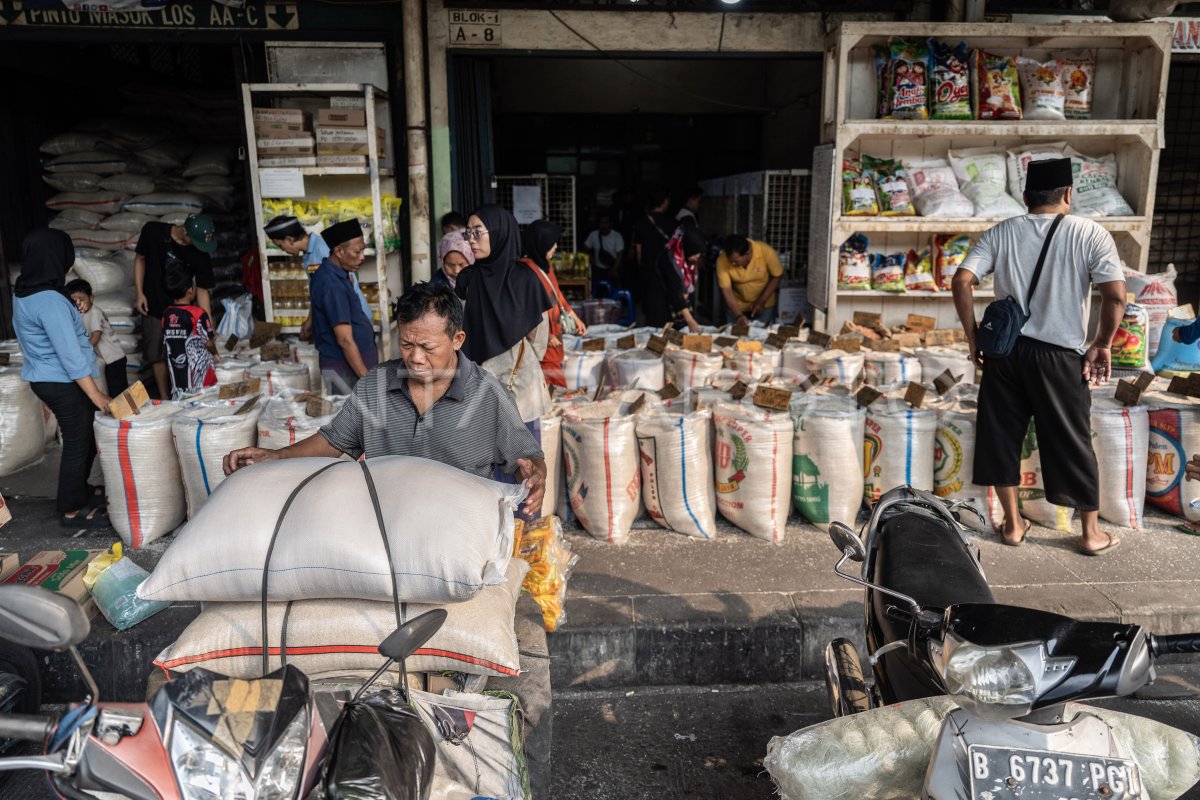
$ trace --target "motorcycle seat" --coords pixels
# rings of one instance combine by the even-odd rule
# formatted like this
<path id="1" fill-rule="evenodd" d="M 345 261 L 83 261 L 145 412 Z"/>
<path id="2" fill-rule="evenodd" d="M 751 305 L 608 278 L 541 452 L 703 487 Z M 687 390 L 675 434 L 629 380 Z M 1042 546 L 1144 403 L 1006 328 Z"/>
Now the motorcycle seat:
<path id="1" fill-rule="evenodd" d="M 960 603 L 994 603 L 993 596 L 971 553 L 959 534 L 943 521 L 912 513 L 896 515 L 882 523 L 878 534 L 874 568 L 874 582 L 914 598 L 923 608 L 941 608 Z"/>

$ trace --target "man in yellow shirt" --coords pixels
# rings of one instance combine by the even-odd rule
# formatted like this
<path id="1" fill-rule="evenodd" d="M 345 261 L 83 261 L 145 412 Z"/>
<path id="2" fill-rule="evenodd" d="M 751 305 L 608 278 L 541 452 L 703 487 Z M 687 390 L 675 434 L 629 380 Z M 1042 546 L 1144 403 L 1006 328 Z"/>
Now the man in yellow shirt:
<path id="1" fill-rule="evenodd" d="M 732 234 L 724 239 L 722 252 L 717 261 L 717 281 L 725 302 L 727 321 L 731 323 L 747 323 L 753 320 L 769 325 L 775 320 L 777 312 L 777 290 L 783 274 L 782 266 L 777 252 L 768 244 L 750 239 L 738 234 Z"/>

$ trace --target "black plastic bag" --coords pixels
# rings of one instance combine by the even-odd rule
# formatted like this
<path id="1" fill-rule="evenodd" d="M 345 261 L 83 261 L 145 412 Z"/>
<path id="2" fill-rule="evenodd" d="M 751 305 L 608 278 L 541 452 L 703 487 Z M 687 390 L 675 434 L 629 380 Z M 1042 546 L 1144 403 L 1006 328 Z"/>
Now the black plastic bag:
<path id="1" fill-rule="evenodd" d="M 408 706 L 403 695 L 395 691 L 384 691 L 347 705 L 335 725 L 330 744 L 330 753 L 324 765 L 323 784 L 327 800 L 428 800 L 436 755 L 433 741 L 421 720 Z"/>

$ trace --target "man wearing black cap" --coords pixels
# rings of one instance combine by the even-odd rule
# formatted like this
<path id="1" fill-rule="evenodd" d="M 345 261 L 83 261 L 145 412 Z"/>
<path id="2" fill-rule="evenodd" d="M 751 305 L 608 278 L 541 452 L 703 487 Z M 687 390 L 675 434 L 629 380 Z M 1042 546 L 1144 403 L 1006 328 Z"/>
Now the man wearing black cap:
<path id="1" fill-rule="evenodd" d="M 1089 386 L 1107 382 L 1110 370 L 1110 345 L 1125 310 L 1125 291 L 1122 264 L 1111 234 L 1090 219 L 1069 215 L 1073 182 L 1070 158 L 1031 162 L 1023 195 L 1030 213 L 998 223 L 978 240 L 953 278 L 954 301 L 974 358 L 983 369 L 979 398 L 974 474 L 975 484 L 995 486 L 1006 517 L 1002 534 L 1005 544 L 1020 545 L 1031 525 L 1021 521 L 1018 503 L 1021 448 L 1032 416 L 1039 440 L 1047 501 L 1079 510 L 1082 523 L 1081 554 L 1098 555 L 1115 550 L 1120 540 L 1098 529 L 1098 465 L 1091 441 Z M 1012 297 L 1028 316 L 1013 351 L 1005 358 L 984 357 L 977 349 L 973 285 L 994 272 L 996 297 Z M 1092 285 L 1100 290 L 1101 306 L 1096 335 L 1089 345 L 1087 335 Z M 1049 235 L 1041 273 L 1030 296 L 1033 275 Z"/>
<path id="2" fill-rule="evenodd" d="M 314 342 L 319 354 L 321 369 L 327 384 L 340 394 L 348 394 L 358 380 L 377 364 L 374 326 L 356 292 L 351 276 L 364 262 L 365 241 L 360 223 L 355 219 L 335 224 L 325 229 L 321 235 L 331 251 L 311 278 L 310 287 Z"/>
<path id="3" fill-rule="evenodd" d="M 166 290 L 165 275 L 176 264 L 194 276 L 196 283 L 196 303 L 212 317 L 210 291 L 215 285 L 211 257 L 218 244 L 213 223 L 209 217 L 193 215 L 187 217 L 182 225 L 173 225 L 163 222 L 147 222 L 140 231 L 135 258 L 135 310 L 143 316 L 141 334 L 144 359 L 152 366 L 160 399 L 166 400 L 171 396 L 162 329 L 162 315 L 172 300 Z"/>

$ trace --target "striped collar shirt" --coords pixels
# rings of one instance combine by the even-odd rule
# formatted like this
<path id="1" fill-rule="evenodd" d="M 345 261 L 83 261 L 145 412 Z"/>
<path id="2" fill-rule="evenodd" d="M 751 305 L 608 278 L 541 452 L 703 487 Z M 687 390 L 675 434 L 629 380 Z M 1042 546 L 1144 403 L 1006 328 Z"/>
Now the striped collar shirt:
<path id="1" fill-rule="evenodd" d="M 420 415 L 409 390 L 407 370 L 401 359 L 388 361 L 369 371 L 356 385 L 353 394 L 332 421 L 318 431 L 333 447 L 355 458 L 394 455 L 420 457 L 438 461 L 482 477 L 491 478 L 496 467 L 511 475 L 518 469 L 517 459 L 543 456 L 540 447 L 520 417 L 513 400 L 496 378 L 459 352 L 453 381 L 444 395 Z"/>

